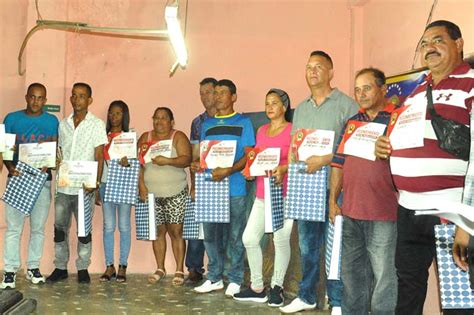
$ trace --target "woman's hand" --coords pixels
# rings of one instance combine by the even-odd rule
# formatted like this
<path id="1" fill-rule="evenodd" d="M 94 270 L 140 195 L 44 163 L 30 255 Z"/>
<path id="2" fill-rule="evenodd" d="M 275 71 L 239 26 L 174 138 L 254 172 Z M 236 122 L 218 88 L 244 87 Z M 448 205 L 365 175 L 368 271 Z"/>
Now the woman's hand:
<path id="1" fill-rule="evenodd" d="M 162 156 L 157 156 L 153 158 L 152 159 L 152 163 L 160 166 L 164 166 L 169 164 L 169 158 Z"/>
<path id="2" fill-rule="evenodd" d="M 275 184 L 282 184 L 284 176 L 287 173 L 288 169 L 288 165 L 278 165 L 272 172 L 272 176 L 274 176 L 275 180 Z"/>
<path id="3" fill-rule="evenodd" d="M 123 167 L 129 167 L 130 165 L 127 157 L 125 156 L 121 158 L 119 162 L 119 164 Z"/>
<path id="4" fill-rule="evenodd" d="M 139 185 L 139 197 L 142 202 L 146 202 L 148 194 L 148 189 L 143 185 Z"/>

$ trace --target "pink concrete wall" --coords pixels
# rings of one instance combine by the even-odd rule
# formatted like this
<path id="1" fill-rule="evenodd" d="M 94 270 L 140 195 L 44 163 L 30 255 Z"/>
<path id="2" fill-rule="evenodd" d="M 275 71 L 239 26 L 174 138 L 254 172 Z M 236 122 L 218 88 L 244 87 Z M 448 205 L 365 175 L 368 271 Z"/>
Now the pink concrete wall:
<path id="1" fill-rule="evenodd" d="M 288 90 L 294 105 L 309 93 L 304 78 L 304 68 L 309 52 L 316 49 L 326 50 L 332 56 L 335 64 L 334 85 L 351 94 L 354 71 L 373 64 L 391 75 L 409 69 L 417 41 L 421 34 L 432 3 L 430 0 L 339 0 L 335 1 L 285 0 L 250 0 L 246 1 L 218 0 L 189 1 L 186 39 L 190 56 L 188 68 L 184 71 L 179 68 L 173 78 L 168 78 L 168 71 L 174 60 L 172 49 L 166 40 L 143 40 L 48 30 L 37 32 L 30 41 L 25 56 L 27 72 L 24 78 L 16 75 L 16 59 L 21 42 L 26 33 L 35 24 L 36 14 L 33 0 L 0 0 L 0 29 L 3 41 L 0 50 L 1 79 L 0 92 L 0 117 L 13 110 L 22 108 L 25 86 L 34 81 L 44 82 L 48 88 L 48 103 L 64 105 L 64 115 L 71 112 L 69 98 L 71 84 L 77 81 L 90 82 L 94 91 L 94 102 L 90 110 L 104 119 L 108 104 L 115 99 L 123 99 L 131 106 L 133 126 L 141 133 L 151 127 L 150 115 L 156 106 L 170 106 L 175 112 L 177 128 L 187 132 L 192 118 L 202 111 L 198 95 L 198 81 L 205 76 L 233 79 L 238 88 L 238 101 L 235 108 L 240 111 L 255 111 L 263 108 L 264 93 L 271 87 L 277 86 Z M 39 0 L 43 19 L 87 22 L 92 25 L 143 28 L 164 28 L 163 14 L 164 0 L 71 0 L 67 1 Z M 474 29 L 472 21 L 474 5 L 472 0 L 439 1 L 432 19 L 451 19 L 461 26 L 464 36 L 466 53 L 474 52 Z M 131 272 L 148 272 L 154 269 L 154 258 L 149 244 L 134 241 L 129 263 Z M 101 210 L 97 207 L 94 222 L 94 245 L 91 272 L 102 272 L 103 263 Z M 46 273 L 52 269 L 53 253 L 52 231 L 53 217 L 51 210 L 42 268 Z M 170 254 L 166 265 L 169 272 L 174 271 L 174 264 Z M 4 229 L 4 223 L 0 222 L 0 229 Z"/>

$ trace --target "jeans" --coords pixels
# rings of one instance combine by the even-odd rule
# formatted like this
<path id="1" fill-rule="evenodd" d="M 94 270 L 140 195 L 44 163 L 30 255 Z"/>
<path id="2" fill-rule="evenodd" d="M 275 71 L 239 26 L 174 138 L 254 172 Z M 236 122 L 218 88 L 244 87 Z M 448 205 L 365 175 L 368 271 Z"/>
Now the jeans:
<path id="1" fill-rule="evenodd" d="M 263 289 L 264 287 L 262 272 L 263 264 L 262 250 L 260 244 L 262 238 L 265 230 L 265 203 L 263 199 L 256 198 L 253 205 L 243 236 L 243 243 L 246 249 L 248 261 L 251 273 L 251 280 L 252 288 L 257 289 Z M 275 249 L 275 257 L 273 269 L 273 274 L 271 282 L 271 287 L 277 285 L 282 287 L 289 262 L 291 253 L 290 244 L 290 237 L 293 225 L 293 219 L 285 219 L 283 227 L 277 231 L 273 233 L 273 241 Z"/>
<path id="2" fill-rule="evenodd" d="M 7 229 L 5 233 L 4 254 L 4 268 L 6 272 L 17 272 L 21 264 L 20 257 L 20 246 L 21 236 L 25 219 L 29 218 L 30 222 L 30 235 L 28 249 L 27 269 L 32 269 L 39 268 L 43 251 L 44 239 L 44 228 L 48 217 L 51 199 L 51 181 L 46 181 L 41 191 L 32 211 L 30 217 L 26 216 L 18 210 L 6 204 L 5 209 Z"/>
<path id="3" fill-rule="evenodd" d="M 189 271 L 194 271 L 202 274 L 205 271 L 203 267 L 204 265 L 204 256 L 205 248 L 203 240 L 188 240 L 186 256 L 185 260 L 185 264 Z"/>
<path id="4" fill-rule="evenodd" d="M 102 200 L 103 216 L 104 223 L 103 230 L 103 238 L 106 266 L 114 264 L 114 235 L 117 221 L 116 216 L 118 212 L 118 224 L 120 235 L 120 256 L 119 261 L 120 265 L 127 266 L 127 262 L 131 245 L 131 204 L 104 202 L 106 185 L 105 183 L 100 186 L 100 195 Z"/>
<path id="5" fill-rule="evenodd" d="M 55 258 L 54 263 L 57 269 L 67 269 L 67 265 L 69 260 L 69 231 L 71 224 L 71 217 L 73 213 L 77 223 L 78 207 L 78 195 L 69 195 L 61 193 L 57 193 L 55 200 L 55 222 L 54 226 Z M 77 270 L 87 269 L 90 264 L 91 260 L 90 261 L 92 246 L 91 240 L 92 242 L 91 232 L 87 237 L 78 237 L 77 250 L 78 257 L 76 260 L 76 264 Z M 94 205 L 91 210 L 94 211 Z"/>
<path id="6" fill-rule="evenodd" d="M 386 221 L 372 221 L 360 220 L 344 217 L 343 230 L 341 275 L 343 284 L 343 294 L 342 313 L 353 315 L 360 314 L 387 315 L 395 313 L 395 307 L 397 299 L 397 280 L 395 268 L 395 254 L 397 226 L 396 222 Z"/>
<path id="7" fill-rule="evenodd" d="M 316 293 L 316 286 L 320 277 L 320 248 L 325 240 L 329 224 L 329 191 L 328 189 L 326 201 L 326 222 L 300 221 L 297 222 L 302 276 L 302 279 L 299 284 L 299 290 L 298 297 L 307 304 L 315 304 L 317 300 Z M 341 280 L 327 280 L 326 285 L 327 293 L 330 305 L 334 307 L 342 305 L 342 299 L 343 285 Z M 338 204 L 341 205 L 343 197 L 342 191 L 338 199 Z"/>
<path id="8" fill-rule="evenodd" d="M 242 241 L 242 235 L 246 225 L 245 200 L 243 195 L 238 197 L 230 197 L 230 223 L 204 223 L 204 242 L 209 261 L 208 268 L 208 279 L 214 282 L 222 280 L 224 268 L 224 261 L 226 252 L 229 252 L 230 268 L 227 275 L 230 282 L 240 285 L 242 283 L 244 274 L 244 247 Z"/>

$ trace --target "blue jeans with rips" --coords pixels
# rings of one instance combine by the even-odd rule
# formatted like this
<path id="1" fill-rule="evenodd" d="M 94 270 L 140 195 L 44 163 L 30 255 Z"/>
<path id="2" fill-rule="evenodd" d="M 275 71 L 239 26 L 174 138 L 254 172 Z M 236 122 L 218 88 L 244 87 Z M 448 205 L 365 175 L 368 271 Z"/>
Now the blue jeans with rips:
<path id="1" fill-rule="evenodd" d="M 351 314 L 358 315 L 367 314 L 384 315 L 394 314 L 397 300 L 397 279 L 395 265 L 395 253 L 397 234 L 397 222 L 387 221 L 374 221 L 360 220 L 344 217 L 343 230 L 341 274 L 344 286 L 343 292 L 344 296 L 342 307 L 343 314 Z"/>
<path id="2" fill-rule="evenodd" d="M 244 246 L 242 241 L 242 237 L 247 221 L 245 203 L 245 196 L 240 196 L 236 197 L 230 197 L 230 223 L 204 223 L 204 242 L 209 261 L 208 266 L 208 279 L 214 282 L 222 280 L 224 271 L 224 264 L 227 252 L 229 253 L 230 267 L 227 275 L 230 282 L 240 285 L 242 283 L 244 274 Z"/>

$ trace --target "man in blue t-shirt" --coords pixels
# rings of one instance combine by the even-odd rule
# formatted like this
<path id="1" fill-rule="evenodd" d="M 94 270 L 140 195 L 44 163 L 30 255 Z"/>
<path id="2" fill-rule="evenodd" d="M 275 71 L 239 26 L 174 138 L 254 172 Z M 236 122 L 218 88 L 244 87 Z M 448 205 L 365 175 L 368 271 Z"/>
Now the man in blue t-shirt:
<path id="1" fill-rule="evenodd" d="M 13 161 L 4 161 L 10 177 L 20 175 L 16 167 L 18 159 L 18 149 L 20 144 L 56 141 L 58 133 L 58 120 L 55 116 L 43 111 L 43 107 L 47 100 L 45 86 L 39 83 L 33 83 L 28 88 L 25 96 L 26 104 L 26 109 L 10 113 L 6 116 L 4 121 L 6 133 L 16 134 L 16 148 Z M 43 252 L 44 236 L 44 228 L 49 212 L 51 197 L 51 170 L 43 166 L 42 171 L 48 172 L 48 177 L 29 217 L 30 221 L 30 235 L 29 240 L 26 278 L 34 284 L 44 283 L 45 279 L 40 272 L 39 267 L 41 257 Z M 6 204 L 5 208 L 7 228 L 4 239 L 4 276 L 0 288 L 15 288 L 16 273 L 21 264 L 20 257 L 20 241 L 24 223 L 26 216 L 18 210 Z"/>
<path id="2" fill-rule="evenodd" d="M 208 280 L 193 290 L 199 293 L 206 293 L 223 289 L 223 272 L 226 255 L 228 252 L 230 269 L 228 273 L 229 284 L 225 292 L 226 296 L 232 297 L 235 293 L 239 293 L 244 274 L 244 247 L 242 241 L 242 236 L 246 223 L 245 203 L 246 189 L 246 183 L 241 171 L 244 167 L 246 162 L 245 153 L 245 148 L 252 147 L 256 144 L 253 127 L 250 119 L 234 111 L 233 106 L 237 99 L 236 86 L 232 81 L 224 79 L 217 82 L 215 89 L 217 116 L 204 120 L 201 131 L 201 140 L 236 140 L 237 144 L 236 153 L 233 166 L 228 168 L 214 168 L 211 173 L 214 181 L 220 181 L 229 176 L 230 194 L 230 223 L 204 223 L 204 242 L 209 260 L 208 269 Z M 191 171 L 199 171 L 199 160 L 191 164 Z"/>

